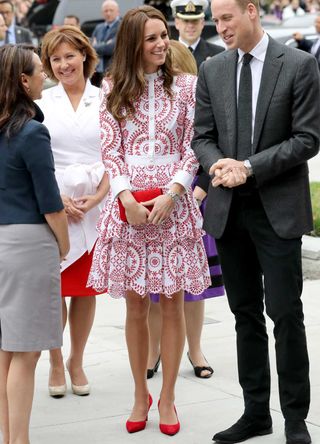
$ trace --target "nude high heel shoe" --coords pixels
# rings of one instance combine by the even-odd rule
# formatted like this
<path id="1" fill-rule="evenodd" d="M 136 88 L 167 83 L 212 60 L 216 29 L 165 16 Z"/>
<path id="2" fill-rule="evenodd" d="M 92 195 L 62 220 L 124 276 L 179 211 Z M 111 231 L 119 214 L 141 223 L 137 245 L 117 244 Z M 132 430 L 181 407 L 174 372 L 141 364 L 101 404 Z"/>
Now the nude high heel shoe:
<path id="1" fill-rule="evenodd" d="M 48 386 L 49 395 L 54 398 L 58 399 L 64 397 L 66 394 L 67 389 L 67 385 L 65 383 L 64 385 L 58 386 Z"/>

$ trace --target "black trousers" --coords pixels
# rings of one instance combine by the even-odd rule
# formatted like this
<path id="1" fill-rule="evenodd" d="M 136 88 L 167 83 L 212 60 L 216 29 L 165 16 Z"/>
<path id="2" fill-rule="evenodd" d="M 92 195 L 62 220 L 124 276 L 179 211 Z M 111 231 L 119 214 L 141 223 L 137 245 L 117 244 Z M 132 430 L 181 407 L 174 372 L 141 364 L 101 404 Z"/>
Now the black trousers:
<path id="1" fill-rule="evenodd" d="M 307 416 L 310 399 L 309 364 L 305 332 L 303 311 L 301 299 L 302 285 L 301 239 L 282 239 L 275 233 L 268 220 L 257 192 L 244 198 L 235 191 L 226 229 L 222 238 L 216 240 L 230 308 L 235 317 L 236 326 L 239 381 L 242 387 L 246 414 L 253 417 L 269 415 L 270 377 L 268 350 L 268 339 L 263 308 L 274 323 L 274 331 L 279 391 L 282 413 L 286 419 L 303 419 Z"/>

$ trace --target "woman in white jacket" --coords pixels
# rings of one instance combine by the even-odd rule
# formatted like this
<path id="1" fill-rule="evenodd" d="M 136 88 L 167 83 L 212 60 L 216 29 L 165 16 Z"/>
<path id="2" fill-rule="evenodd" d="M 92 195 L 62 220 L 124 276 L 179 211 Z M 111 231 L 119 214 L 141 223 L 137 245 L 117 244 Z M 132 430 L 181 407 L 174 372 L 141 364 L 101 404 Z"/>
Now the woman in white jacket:
<path id="1" fill-rule="evenodd" d="M 64 26 L 45 34 L 42 45 L 42 60 L 45 71 L 50 78 L 59 82 L 58 85 L 46 90 L 38 103 L 45 115 L 44 124 L 48 127 L 52 141 L 52 149 L 55 161 L 56 175 L 62 198 L 68 218 L 71 250 L 62 266 L 63 323 L 66 324 L 67 316 L 67 308 L 64 297 L 70 295 L 69 318 L 71 349 L 66 365 L 70 375 L 73 393 L 80 395 L 89 395 L 90 387 L 83 369 L 83 353 L 93 323 L 95 311 L 95 296 L 97 292 L 86 287 L 87 279 L 92 260 L 92 250 L 97 238 L 95 226 L 100 213 L 100 205 L 109 187 L 108 179 L 101 161 L 99 125 L 99 89 L 91 85 L 89 78 L 93 74 L 97 61 L 97 57 L 87 37 L 77 28 L 70 26 Z M 61 348 L 50 352 L 51 369 L 49 379 L 49 392 L 52 397 L 63 397 L 66 392 L 66 383 Z"/>

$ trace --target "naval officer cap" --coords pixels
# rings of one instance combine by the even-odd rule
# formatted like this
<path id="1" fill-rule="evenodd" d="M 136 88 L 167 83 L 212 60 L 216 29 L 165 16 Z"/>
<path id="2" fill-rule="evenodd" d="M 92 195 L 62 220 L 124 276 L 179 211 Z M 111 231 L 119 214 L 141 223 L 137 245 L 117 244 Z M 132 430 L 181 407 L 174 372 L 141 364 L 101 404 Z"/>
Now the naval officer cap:
<path id="1" fill-rule="evenodd" d="M 208 6 L 208 0 L 173 0 L 170 5 L 172 9 L 173 16 L 185 20 L 194 20 L 202 18 L 205 16 L 205 11 Z"/>

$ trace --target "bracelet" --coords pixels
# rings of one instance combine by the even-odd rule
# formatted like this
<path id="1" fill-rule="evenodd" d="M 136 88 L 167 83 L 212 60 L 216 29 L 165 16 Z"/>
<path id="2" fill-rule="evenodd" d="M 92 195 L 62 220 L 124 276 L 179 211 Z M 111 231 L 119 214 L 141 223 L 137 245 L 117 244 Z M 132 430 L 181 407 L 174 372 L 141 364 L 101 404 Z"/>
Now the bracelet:
<path id="1" fill-rule="evenodd" d="M 170 196 L 174 203 L 175 203 L 180 199 L 180 195 L 177 193 L 170 190 L 166 193 L 169 197 Z"/>

